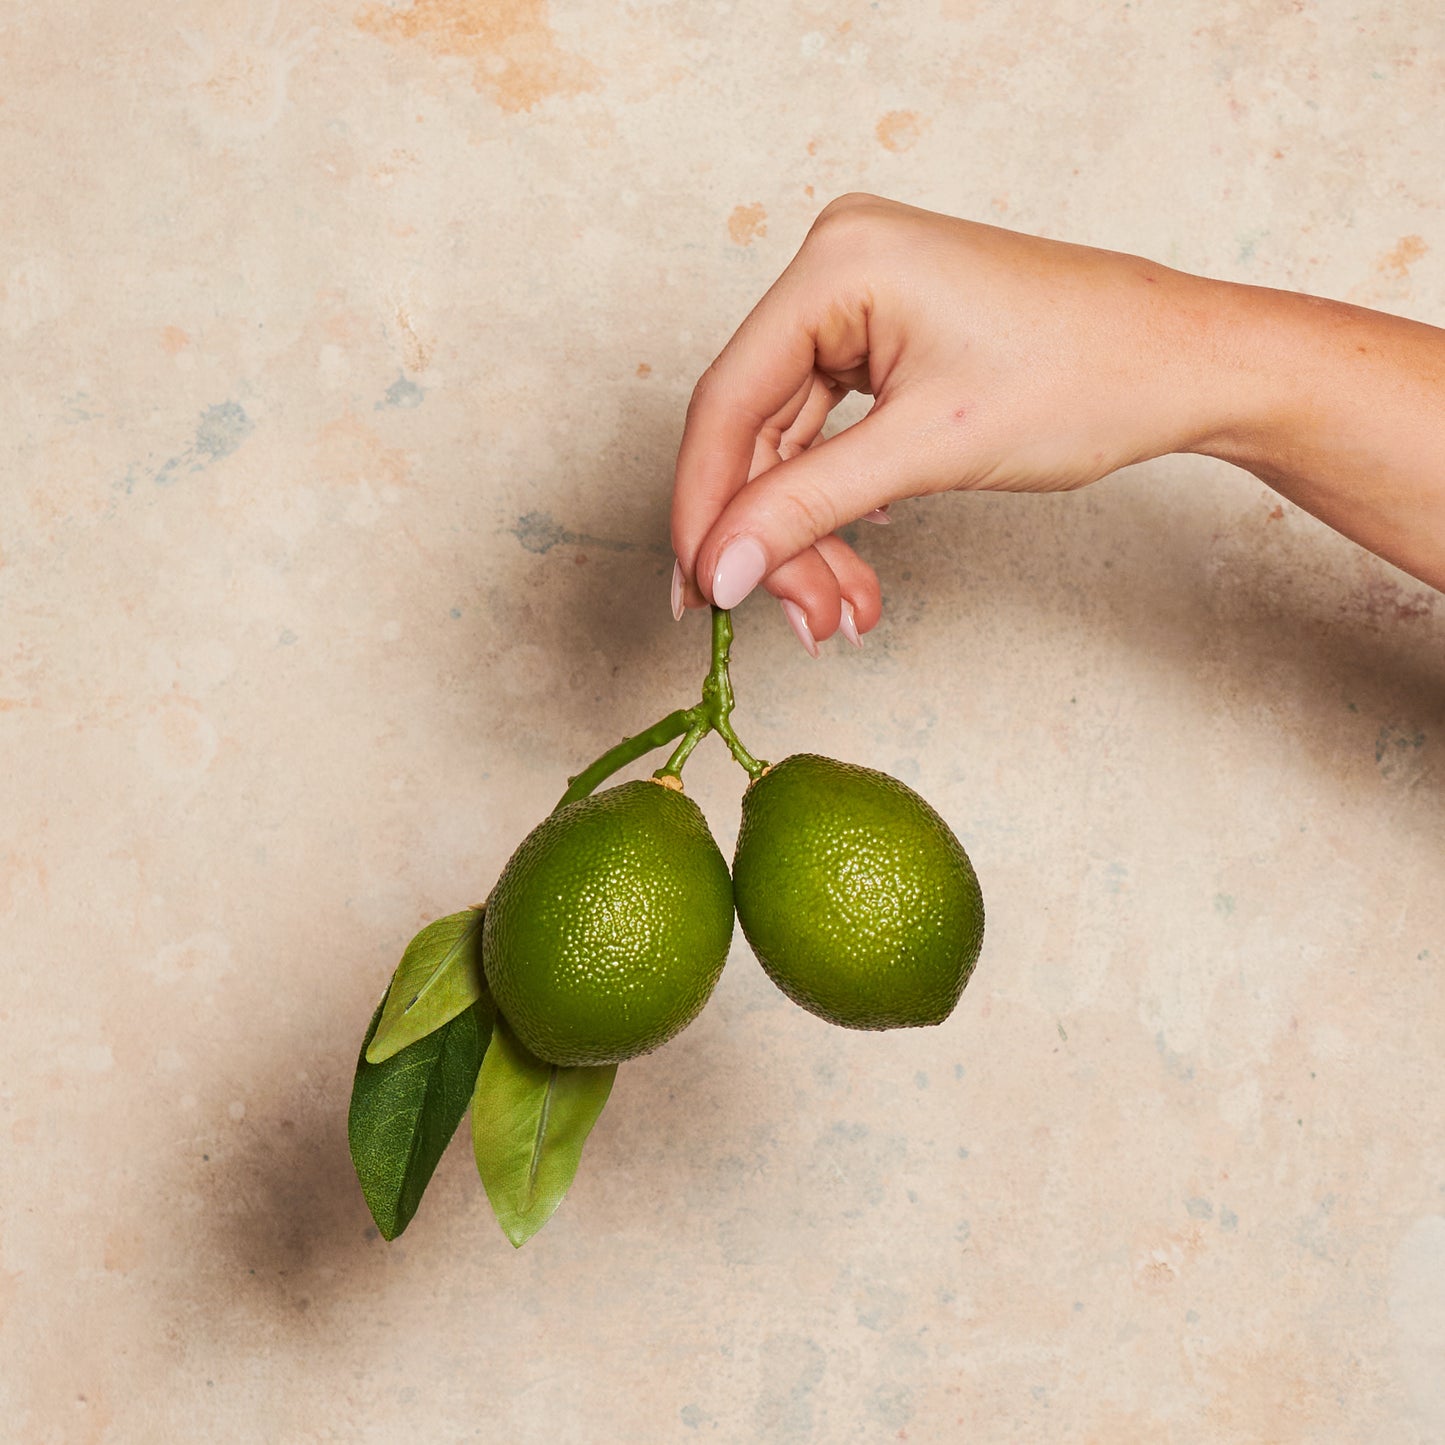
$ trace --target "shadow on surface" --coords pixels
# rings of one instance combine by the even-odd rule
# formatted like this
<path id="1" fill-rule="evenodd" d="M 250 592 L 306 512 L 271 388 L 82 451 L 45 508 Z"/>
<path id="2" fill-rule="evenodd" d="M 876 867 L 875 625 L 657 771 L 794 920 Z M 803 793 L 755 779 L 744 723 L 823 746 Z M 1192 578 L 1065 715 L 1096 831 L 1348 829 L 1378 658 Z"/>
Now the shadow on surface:
<path id="1" fill-rule="evenodd" d="M 853 527 L 848 533 L 883 581 L 884 621 L 861 660 L 866 667 L 881 650 L 914 664 L 893 674 L 898 689 L 935 693 L 950 641 L 1011 652 L 1030 645 L 1047 661 L 1066 663 L 1073 641 L 1131 652 L 1190 693 L 1196 714 L 1288 709 L 1322 723 L 1293 739 L 1298 753 L 1324 774 L 1340 766 L 1327 715 L 1347 705 L 1378 720 L 1382 749 L 1410 748 L 1411 790 L 1439 798 L 1445 773 L 1435 762 L 1445 726 L 1445 599 L 1277 499 L 1246 474 L 1199 458 L 1172 458 L 1113 477 L 1084 492 L 1052 496 L 959 494 L 902 505 L 890 528 Z M 580 741 L 611 742 L 608 716 L 633 729 L 689 699 L 705 665 L 703 630 L 693 619 L 676 631 L 665 609 L 671 554 L 654 555 L 667 539 L 667 487 L 659 479 L 651 530 L 633 552 L 595 552 L 560 544 L 530 564 L 550 566 L 549 589 L 569 602 L 516 618 L 516 637 L 558 659 L 561 676 L 578 675 L 590 659 L 608 659 L 610 676 L 586 690 L 560 688 L 549 698 L 553 717 Z M 675 441 L 673 415 L 660 409 L 630 419 L 648 437 L 649 475 L 663 476 Z M 772 604 L 760 594 L 743 605 L 756 614 Z M 850 706 L 846 680 L 839 677 L 839 706 Z"/>

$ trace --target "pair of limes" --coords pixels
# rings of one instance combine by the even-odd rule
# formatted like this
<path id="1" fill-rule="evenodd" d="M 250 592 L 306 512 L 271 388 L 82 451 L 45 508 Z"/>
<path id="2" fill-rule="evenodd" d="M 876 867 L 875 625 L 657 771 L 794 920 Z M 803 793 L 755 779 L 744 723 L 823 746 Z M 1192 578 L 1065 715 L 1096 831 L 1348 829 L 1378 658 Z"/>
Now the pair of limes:
<path id="1" fill-rule="evenodd" d="M 980 887 L 966 853 L 941 817 L 913 789 L 881 772 L 806 753 L 779 762 L 747 787 L 732 874 L 697 805 L 680 791 L 652 779 L 626 783 L 558 809 L 526 838 L 508 863 L 487 902 L 482 951 L 484 971 L 498 1006 L 522 1042 L 540 1059 L 562 1066 L 616 1063 L 656 1048 L 686 1027 L 705 1005 L 727 959 L 735 909 L 750 945 L 774 983 L 804 1008 L 836 1024 L 865 1030 L 940 1023 L 953 1011 L 977 959 L 984 929 Z"/>

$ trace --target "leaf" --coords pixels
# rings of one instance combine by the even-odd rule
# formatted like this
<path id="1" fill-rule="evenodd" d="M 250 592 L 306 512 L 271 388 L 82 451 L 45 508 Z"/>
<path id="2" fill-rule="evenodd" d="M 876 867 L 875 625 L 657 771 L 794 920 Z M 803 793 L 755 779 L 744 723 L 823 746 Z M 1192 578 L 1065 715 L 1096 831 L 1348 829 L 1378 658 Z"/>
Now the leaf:
<path id="1" fill-rule="evenodd" d="M 472 1136 L 478 1170 L 497 1220 L 514 1247 L 519 1247 L 540 1230 L 557 1208 L 576 1174 L 584 1144 L 609 1096 L 617 1066 L 565 1067 L 546 1064 L 524 1048 L 498 1014 L 491 1043 L 478 1076 L 472 1103 Z"/>
<path id="2" fill-rule="evenodd" d="M 392 1241 L 409 1225 L 437 1165 L 465 1111 L 492 1034 L 494 1012 L 489 995 L 380 1064 L 367 1063 L 366 1053 L 382 1018 L 383 1006 L 377 1006 L 357 1063 L 347 1128 L 352 1158 L 370 1213 L 383 1237 Z"/>
<path id="3" fill-rule="evenodd" d="M 481 934 L 484 911 L 480 906 L 444 917 L 426 926 L 409 942 L 387 993 L 380 1024 L 366 1053 L 368 1063 L 378 1064 L 452 1020 L 483 994 L 484 984 L 481 968 Z"/>

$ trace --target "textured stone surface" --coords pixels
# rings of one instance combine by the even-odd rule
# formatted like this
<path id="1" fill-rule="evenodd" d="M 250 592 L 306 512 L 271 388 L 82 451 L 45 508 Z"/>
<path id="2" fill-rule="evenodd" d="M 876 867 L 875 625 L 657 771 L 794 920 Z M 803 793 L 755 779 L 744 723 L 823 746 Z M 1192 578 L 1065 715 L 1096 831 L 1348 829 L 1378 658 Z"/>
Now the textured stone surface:
<path id="1" fill-rule="evenodd" d="M 1318 291 L 1438 321 L 1445 313 L 1445 22 L 1438 4 L 1204 3 L 561 4 L 561 0 L 185 0 L 157 7 L 18 0 L 0 23 L 0 339 L 0 1021 L 0 1406 L 7 1440 L 41 1442 L 756 1441 L 1428 1442 L 1445 1438 L 1445 1002 L 1445 604 L 1225 467 L 1193 458 L 1151 464 L 1073 498 L 942 498 L 860 539 L 885 581 L 886 618 L 861 655 L 834 643 L 812 664 L 765 598 L 738 612 L 739 729 L 764 756 L 814 749 L 896 773 L 935 804 L 970 848 L 989 903 L 989 939 L 959 1012 L 941 1029 L 874 1037 L 832 1030 L 785 1001 L 738 942 L 713 1004 L 680 1040 L 622 1071 L 572 1194 L 545 1233 L 515 1254 L 493 1224 L 460 1139 L 407 1235 L 389 1248 L 370 1229 L 343 1138 L 353 1055 L 392 964 L 421 922 L 476 900 L 579 763 L 690 697 L 705 665 L 705 627 L 667 616 L 670 465 L 690 384 L 835 192 L 856 188 L 1232 277 Z M 741 776 L 707 746 L 688 779 L 730 852 Z"/>

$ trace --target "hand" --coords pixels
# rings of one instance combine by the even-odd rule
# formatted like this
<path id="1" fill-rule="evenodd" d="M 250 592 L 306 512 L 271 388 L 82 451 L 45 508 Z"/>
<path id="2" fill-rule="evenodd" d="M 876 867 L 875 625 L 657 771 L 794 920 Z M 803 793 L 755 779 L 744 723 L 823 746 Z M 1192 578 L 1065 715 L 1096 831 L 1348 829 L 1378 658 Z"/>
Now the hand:
<path id="1" fill-rule="evenodd" d="M 1195 357 L 1217 323 L 1217 292 L 1232 289 L 1131 256 L 1038 239 L 861 195 L 839 198 L 822 212 L 796 257 L 701 378 L 692 397 L 677 464 L 671 531 L 678 564 L 673 604 L 735 606 L 759 582 L 782 601 L 806 646 L 842 630 L 854 640 L 877 623 L 881 602 L 876 574 L 834 532 L 898 499 L 958 489 L 1055 491 L 1080 487 L 1128 464 L 1175 450 L 1204 450 L 1233 407 L 1224 387 L 1203 385 Z M 829 411 L 852 389 L 874 395 L 867 417 L 825 442 L 820 435 Z"/>

